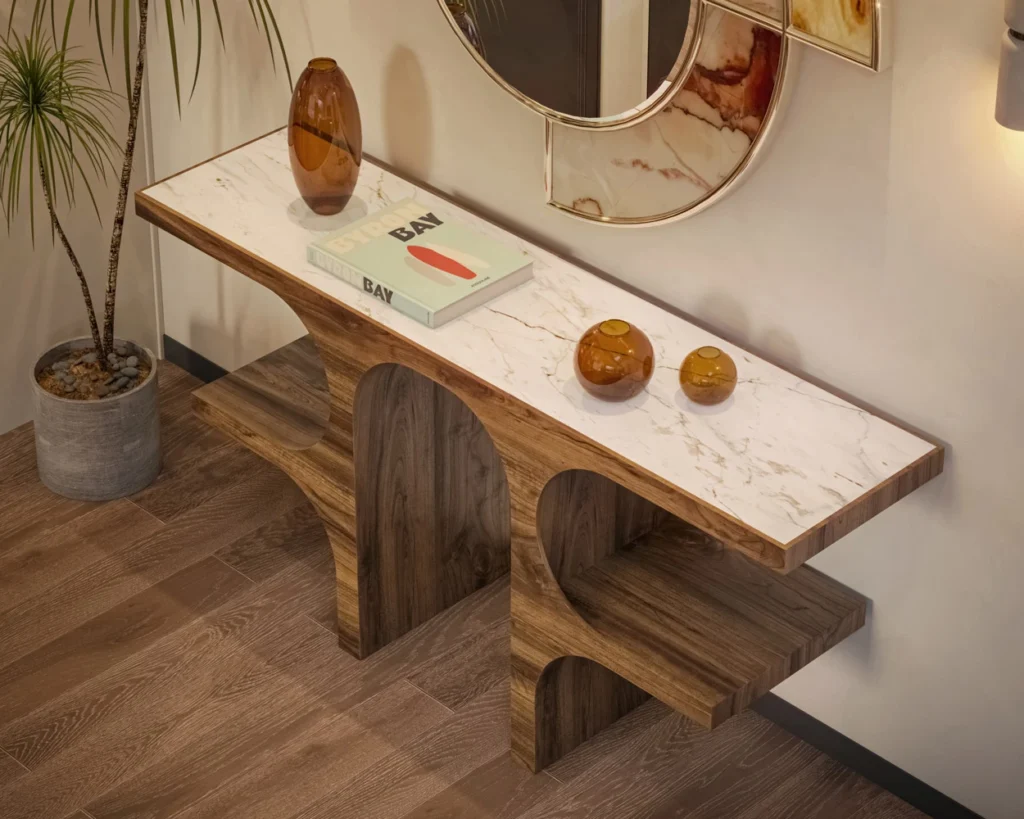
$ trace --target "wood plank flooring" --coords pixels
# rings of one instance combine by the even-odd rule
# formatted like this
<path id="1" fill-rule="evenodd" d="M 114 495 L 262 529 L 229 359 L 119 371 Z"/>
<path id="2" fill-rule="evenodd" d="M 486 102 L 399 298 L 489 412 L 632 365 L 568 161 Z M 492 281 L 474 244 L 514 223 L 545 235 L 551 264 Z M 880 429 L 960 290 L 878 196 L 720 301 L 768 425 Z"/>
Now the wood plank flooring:
<path id="1" fill-rule="evenodd" d="M 25 426 L 0 437 L 0 818 L 15 819 L 532 819 L 577 817 L 619 819 L 923 819 L 915 810 L 750 711 L 709 734 L 653 700 L 542 774 L 534 776 L 512 763 L 508 751 L 508 585 L 494 583 L 361 663 L 341 651 L 331 630 L 333 571 L 324 532 L 308 504 L 286 477 L 191 417 L 188 395 L 199 383 L 170 364 L 161 368 L 164 474 L 139 496 L 98 506 L 55 498 L 36 480 L 31 430 Z"/>

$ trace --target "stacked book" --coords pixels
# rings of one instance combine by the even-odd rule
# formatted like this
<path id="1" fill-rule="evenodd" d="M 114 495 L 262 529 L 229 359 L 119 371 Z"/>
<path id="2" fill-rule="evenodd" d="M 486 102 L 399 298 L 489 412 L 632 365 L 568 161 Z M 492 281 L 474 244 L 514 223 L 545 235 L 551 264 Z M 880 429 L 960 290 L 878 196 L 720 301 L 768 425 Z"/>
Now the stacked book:
<path id="1" fill-rule="evenodd" d="M 430 327 L 438 327 L 529 280 L 533 274 L 532 260 L 525 253 L 500 243 L 432 208 L 405 199 L 357 221 L 311 244 L 307 252 L 309 262 L 377 298 L 410 317 Z"/>

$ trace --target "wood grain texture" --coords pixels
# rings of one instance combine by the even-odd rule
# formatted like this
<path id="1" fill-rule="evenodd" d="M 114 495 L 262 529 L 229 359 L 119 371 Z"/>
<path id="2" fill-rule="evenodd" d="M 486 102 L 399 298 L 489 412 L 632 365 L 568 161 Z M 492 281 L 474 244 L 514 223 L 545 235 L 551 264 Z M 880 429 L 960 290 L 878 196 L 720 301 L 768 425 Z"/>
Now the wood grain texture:
<path id="1" fill-rule="evenodd" d="M 34 472 L 36 464 L 34 442 L 34 428 L 32 423 L 28 422 L 0 436 L 1 443 L 0 448 L 0 487 L 10 486 L 20 482 L 27 476 Z"/>
<path id="2" fill-rule="evenodd" d="M 331 367 L 329 392 L 316 346 L 308 336 L 196 392 L 195 406 L 197 414 L 288 472 L 306 492 L 321 517 L 335 557 L 338 587 L 337 618 L 341 646 L 363 658 L 485 585 L 508 573 L 509 535 L 508 492 L 501 461 L 486 432 L 471 410 L 450 392 L 416 372 L 396 365 Z"/>
<path id="3" fill-rule="evenodd" d="M 557 793 L 563 787 L 560 782 L 546 775 L 534 775 L 514 763 L 509 755 L 502 754 L 471 772 L 460 780 L 406 814 L 401 819 L 479 819 L 484 816 L 493 819 L 514 819 L 540 803 L 557 804 Z"/>
<path id="4" fill-rule="evenodd" d="M 532 760 L 522 760 L 531 770 L 538 771 L 557 761 L 646 701 L 650 695 L 617 674 L 586 658 L 568 656 L 556 659 L 547 665 L 536 685 L 536 697 L 534 705 L 535 729 L 534 745 L 537 750 Z"/>
<path id="5" fill-rule="evenodd" d="M 122 499 L 93 509 L 55 530 L 13 538 L 0 556 L 0 612 L 7 611 L 39 595 L 85 567 L 153 533 L 164 524 L 130 501 Z"/>
<path id="6" fill-rule="evenodd" d="M 511 566 L 511 739 L 514 756 L 535 771 L 549 764 L 642 702 L 646 691 L 707 727 L 715 727 L 864 624 L 866 603 L 802 563 L 942 471 L 943 451 L 940 446 L 790 542 L 781 543 L 510 395 L 140 192 L 135 199 L 138 214 L 275 292 L 297 313 L 312 338 L 196 392 L 196 413 L 286 472 L 304 491 L 323 522 L 335 558 L 339 643 L 357 657 L 366 657 Z M 322 383 L 311 376 L 313 345 L 326 379 L 328 411 L 324 411 Z"/>
<path id="7" fill-rule="evenodd" d="M 19 778 L 24 774 L 28 772 L 28 769 L 13 758 L 4 752 L 0 751 L 0 793 L 7 789 Z"/>
<path id="8" fill-rule="evenodd" d="M 713 788 L 717 777 L 732 770 L 726 761 L 728 747 L 736 756 L 742 756 L 741 748 L 755 746 L 766 740 L 782 741 L 772 730 L 772 726 L 759 720 L 750 720 L 747 715 L 719 731 L 710 734 L 702 732 L 692 723 L 677 715 L 671 715 L 642 732 L 630 736 L 624 746 L 631 756 L 610 754 L 568 784 L 559 794 L 559 810 L 563 816 L 584 816 L 600 819 L 649 814 L 670 796 L 676 806 L 696 806 L 699 802 L 688 802 L 680 796 L 689 790 L 703 786 Z M 542 819 L 546 814 L 543 804 L 523 815 L 529 819 Z"/>
<path id="9" fill-rule="evenodd" d="M 267 675 L 258 686 L 247 685 L 230 701 L 231 718 L 210 724 L 194 723 L 193 733 L 173 756 L 150 765 L 86 806 L 96 819 L 139 819 L 171 816 L 215 792 L 225 782 L 233 781 L 265 756 L 274 756 L 282 745 L 294 741 L 322 719 L 341 714 L 368 701 L 396 681 L 413 674 L 501 616 L 508 606 L 507 588 L 496 584 L 469 598 L 360 663 L 336 649 L 336 643 L 327 632 L 307 621 L 308 627 L 296 627 L 292 643 L 276 664 L 288 673 Z M 295 612 L 295 600 L 286 600 L 279 611 Z M 324 568 L 324 578 L 331 576 Z"/>
<path id="10" fill-rule="evenodd" d="M 216 608 L 253 583 L 215 558 L 206 558 L 115 606 L 0 670 L 0 725 L 26 715 L 35 708 L 103 672 L 203 614 Z"/>
<path id="11" fill-rule="evenodd" d="M 854 814 L 853 819 L 928 819 L 927 815 L 913 807 L 889 792 L 882 791 L 874 796 L 868 803 L 863 806 Z"/>
<path id="12" fill-rule="evenodd" d="M 742 558 L 727 552 L 690 526 L 675 521 L 562 585 L 570 605 L 622 656 L 615 659 L 616 668 L 634 668 L 630 676 L 652 689 L 656 696 L 710 729 L 716 726 L 865 624 L 866 601 L 810 568 L 782 577 L 766 573 Z M 668 691 L 660 679 L 670 680 L 675 693 Z"/>
<path id="13" fill-rule="evenodd" d="M 540 500 L 539 521 L 542 543 L 553 575 L 561 583 L 567 582 L 615 553 L 617 549 L 649 533 L 670 516 L 656 506 L 606 478 L 583 470 L 561 473 L 557 479 L 548 483 Z"/>
<path id="14" fill-rule="evenodd" d="M 251 681 L 238 677 L 234 696 L 220 711 L 217 719 L 203 723 L 192 721 L 190 735 L 180 734 L 171 754 L 134 767 L 116 785 L 92 794 L 85 807 L 97 819 L 153 819 L 172 816 L 200 803 L 265 759 L 274 757 L 280 749 L 337 712 L 318 704 L 317 694 L 331 689 L 333 679 L 344 672 L 353 659 L 338 650 L 333 636 L 310 621 L 294 620 L 290 642 L 268 658 L 268 668 Z"/>
<path id="15" fill-rule="evenodd" d="M 867 601 L 807 566 L 783 576 L 766 570 L 677 518 L 665 518 L 647 502 L 602 477 L 573 471 L 557 474 L 536 495 L 538 532 L 514 544 L 512 665 L 513 681 L 513 753 L 532 770 L 541 770 L 642 702 L 645 691 L 709 729 L 746 709 L 750 703 L 864 624 Z M 521 515 L 528 516 L 532 496 L 526 496 Z"/>
<path id="16" fill-rule="evenodd" d="M 487 434 L 471 411 L 450 392 L 410 369 L 386 364 L 367 372 L 358 385 L 355 402 L 355 454 L 357 534 L 361 644 L 372 652 L 508 572 L 510 547 L 508 493 L 502 464 Z"/>
<path id="17" fill-rule="evenodd" d="M 302 504 L 256 530 L 244 538 L 235 541 L 216 552 L 215 556 L 241 574 L 257 582 L 265 581 L 292 565 L 301 564 L 319 572 L 325 564 L 330 548 L 320 520 L 310 504 Z"/>
<path id="18" fill-rule="evenodd" d="M 289 742 L 260 755 L 258 760 L 250 759 L 245 772 L 177 815 L 181 819 L 276 819 L 299 812 L 305 807 L 333 793 L 361 774 L 373 768 L 392 753 L 442 722 L 450 715 L 449 711 L 407 683 L 399 682 L 343 714 L 306 724 L 303 731 L 294 733 Z"/>
<path id="19" fill-rule="evenodd" d="M 371 770 L 364 771 L 340 789 L 292 815 L 296 819 L 334 819 L 340 816 L 358 816 L 362 819 L 381 819 L 403 815 L 443 791 L 475 769 L 480 763 L 492 760 L 505 753 L 507 746 L 507 686 L 503 683 L 471 701 L 441 724 L 383 759 Z M 391 788 L 388 781 L 403 781 L 403 788 Z"/>
<path id="20" fill-rule="evenodd" d="M 203 457 L 212 451 L 221 449 L 230 441 L 223 433 L 203 423 L 189 411 L 161 427 L 164 470 L 180 472 L 183 466 Z"/>
<path id="21" fill-rule="evenodd" d="M 247 481 L 240 483 L 138 540 L 127 539 L 100 560 L 88 564 L 6 614 L 0 620 L 0 666 L 13 662 L 36 647 L 52 640 L 240 538 L 302 502 L 301 493 L 281 474 L 266 467 Z M 63 606 L 53 607 L 53 599 L 63 600 Z"/>
<path id="22" fill-rule="evenodd" d="M 39 481 L 32 460 L 33 467 L 30 472 L 2 487 L 3 503 L 0 507 L 0 555 L 27 539 L 32 538 L 43 538 L 95 508 L 95 504 L 56 496 Z"/>
<path id="23" fill-rule="evenodd" d="M 330 417 L 330 398 L 325 373 L 312 337 L 306 336 L 234 372 L 212 385 L 200 389 L 194 399 L 202 417 L 206 410 L 215 411 L 235 420 L 236 424 L 230 431 L 238 436 L 244 431 L 258 441 L 269 441 L 284 449 L 301 450 L 309 448 L 322 438 Z"/>
<path id="24" fill-rule="evenodd" d="M 287 378 L 316 370 L 313 346 L 306 339 L 195 393 L 197 412 L 287 470 L 303 486 L 324 522 L 335 555 L 341 644 L 363 657 L 504 572 L 505 465 L 531 506 L 516 518 L 523 559 L 531 568 L 522 574 L 527 613 L 517 619 L 518 638 L 514 638 L 514 746 L 517 756 L 535 770 L 552 763 L 654 694 L 712 728 L 862 625 L 865 604 L 809 570 L 778 578 L 721 549 L 697 528 L 684 526 L 665 544 L 656 539 L 631 553 L 649 555 L 645 561 L 615 561 L 614 550 L 654 531 L 672 516 L 655 503 L 596 473 L 577 469 L 546 475 L 537 451 L 523 454 L 523 438 L 499 459 L 474 411 L 437 383 L 405 367 L 382 365 L 332 366 L 333 343 L 322 340 L 318 359 L 328 363 L 328 380 L 346 400 L 332 403 L 328 425 L 306 451 L 296 451 L 284 445 L 312 439 L 312 397 L 288 407 Z M 817 621 L 793 625 L 777 607 L 758 608 L 757 598 L 777 586 L 798 598 L 817 595 Z M 679 543 L 705 550 L 703 580 L 727 589 L 717 594 L 677 582 L 695 567 L 674 561 Z M 655 600 L 630 592 L 630 585 L 651 586 L 678 611 L 673 620 Z M 343 465 L 353 484 L 324 481 L 327 458 L 333 467 Z M 686 637 L 692 633 L 691 617 L 701 630 L 695 639 L 673 640 L 673 628 Z M 746 623 L 749 617 L 766 619 L 764 633 Z M 270 437 L 277 422 L 288 440 Z M 493 664 L 480 670 L 480 679 L 489 681 Z"/>
<path id="25" fill-rule="evenodd" d="M 411 683 L 449 708 L 454 710 L 508 678 L 509 674 L 509 622 L 506 616 L 487 628 L 476 633 L 461 642 L 409 677 Z"/>
<path id="26" fill-rule="evenodd" d="M 696 770 L 679 771 L 679 776 L 660 798 L 657 807 L 651 811 L 652 819 L 667 819 L 682 816 L 708 819 L 727 816 L 731 819 L 739 812 L 760 802 L 782 782 L 797 774 L 816 759 L 815 750 L 772 725 L 764 725 L 755 721 L 743 723 L 738 719 L 730 738 L 732 742 L 724 746 L 709 742 Z M 710 734 L 711 740 L 727 739 Z M 796 810 L 792 816 L 802 816 Z"/>
<path id="27" fill-rule="evenodd" d="M 804 819 L 850 819 L 876 792 L 874 786 L 836 761 L 816 756 L 810 747 L 801 744 L 801 752 L 805 758 L 795 773 L 770 793 L 750 804 L 746 810 L 736 811 L 737 819 L 788 819 L 795 814 Z"/>
<path id="28" fill-rule="evenodd" d="M 0 720 L 0 743 L 24 758 L 31 771 L 0 750 L 0 814 L 6 819 L 155 819 L 243 816 L 272 819 L 309 815 L 427 819 L 485 819 L 689 816 L 732 819 L 759 799 L 778 811 L 793 797 L 793 815 L 823 816 L 833 797 L 846 809 L 863 800 L 855 819 L 922 819 L 921 815 L 848 774 L 839 775 L 827 759 L 750 712 L 709 734 L 655 700 L 649 701 L 536 777 L 515 763 L 508 753 L 509 582 L 503 580 L 483 588 L 359 662 L 337 649 L 336 638 L 306 614 L 334 591 L 329 545 L 316 512 L 292 489 L 295 505 L 277 506 L 269 519 L 251 522 L 259 507 L 274 504 L 269 494 L 248 495 L 257 505 L 242 503 L 236 488 L 213 503 L 230 503 L 231 519 L 212 512 L 184 527 L 180 519 L 158 529 L 178 532 L 165 551 L 153 545 L 154 532 L 140 538 L 141 560 L 132 564 L 124 542 L 113 545 L 109 558 L 79 562 L 72 547 L 45 564 L 67 593 L 34 594 L 27 599 L 40 623 L 73 624 L 31 644 L 4 674 L 0 708 L 18 702 L 35 707 L 13 720 Z M 20 576 L 39 577 L 31 560 L 11 564 L 10 588 Z M 9 453 L 10 439 L 0 436 L 0 458 Z M 87 568 L 80 585 L 61 585 Z M 266 487 L 282 494 L 281 476 Z"/>
<path id="29" fill-rule="evenodd" d="M 563 757 L 543 771 L 565 785 L 603 765 L 608 765 L 610 759 L 618 759 L 621 765 L 628 765 L 628 760 L 640 756 L 643 751 L 646 733 L 664 720 L 681 718 L 664 704 L 650 697 L 645 703 L 615 722 L 607 729 L 598 734 L 595 738 Z"/>
<path id="30" fill-rule="evenodd" d="M 288 664 L 303 617 L 279 617 L 280 602 L 253 589 L 176 635 L 132 657 L 130 661 L 96 677 L 8 725 L 0 733 L 0 743 L 11 755 L 34 770 L 11 790 L 8 806 L 10 819 L 55 815 L 71 806 L 85 804 L 116 785 L 132 771 L 165 760 L 190 742 L 197 730 L 207 730 L 235 716 L 231 693 L 253 686 L 273 687 L 275 678 L 292 674 Z M 79 760 L 72 770 L 63 763 L 67 757 Z"/>
<path id="31" fill-rule="evenodd" d="M 150 486 L 130 498 L 133 502 L 163 522 L 170 522 L 177 517 L 198 507 L 234 486 L 250 478 L 256 473 L 268 470 L 266 462 L 246 450 L 217 446 L 206 450 L 196 457 L 178 464 L 168 464 L 166 468 Z"/>

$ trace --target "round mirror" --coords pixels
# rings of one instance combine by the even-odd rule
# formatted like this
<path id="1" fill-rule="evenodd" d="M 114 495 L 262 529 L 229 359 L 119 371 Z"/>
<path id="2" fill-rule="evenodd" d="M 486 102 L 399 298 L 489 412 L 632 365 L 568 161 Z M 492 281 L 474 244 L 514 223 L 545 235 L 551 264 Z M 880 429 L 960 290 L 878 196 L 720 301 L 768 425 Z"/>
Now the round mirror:
<path id="1" fill-rule="evenodd" d="M 463 43 L 489 74 L 522 102 L 555 121 L 581 127 L 623 127 L 651 114 L 676 92 L 690 66 L 696 13 L 703 4 L 693 3 L 695 15 L 691 15 L 691 0 L 438 0 L 441 7 Z"/>

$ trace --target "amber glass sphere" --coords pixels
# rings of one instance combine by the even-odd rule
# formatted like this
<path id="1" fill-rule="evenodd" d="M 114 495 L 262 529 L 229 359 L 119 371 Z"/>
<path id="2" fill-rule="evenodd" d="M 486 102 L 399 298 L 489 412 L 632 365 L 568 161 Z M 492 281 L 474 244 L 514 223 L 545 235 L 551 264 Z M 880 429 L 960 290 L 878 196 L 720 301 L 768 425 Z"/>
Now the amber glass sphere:
<path id="1" fill-rule="evenodd" d="M 289 121 L 288 138 L 292 171 L 300 193 L 313 212 L 323 215 L 336 214 L 344 208 L 355 190 L 362 160 L 362 135 L 360 114 L 354 91 L 346 76 L 333 59 L 318 58 L 311 60 L 299 79 L 292 98 Z"/>
<path id="2" fill-rule="evenodd" d="M 713 405 L 721 403 L 730 397 L 734 391 L 737 383 L 737 368 L 732 358 L 717 347 L 704 346 L 690 353 L 685 359 L 681 367 L 679 376 L 682 390 L 691 401 L 704 405 Z"/>
<path id="3" fill-rule="evenodd" d="M 606 400 L 625 400 L 640 393 L 650 380 L 654 370 L 654 349 L 648 337 L 639 329 L 622 320 L 612 319 L 594 325 L 581 338 L 578 344 L 575 357 L 575 368 L 577 377 L 583 387 L 594 396 Z"/>

